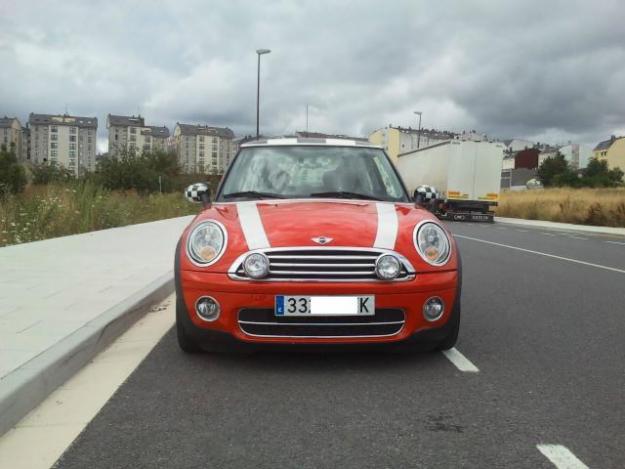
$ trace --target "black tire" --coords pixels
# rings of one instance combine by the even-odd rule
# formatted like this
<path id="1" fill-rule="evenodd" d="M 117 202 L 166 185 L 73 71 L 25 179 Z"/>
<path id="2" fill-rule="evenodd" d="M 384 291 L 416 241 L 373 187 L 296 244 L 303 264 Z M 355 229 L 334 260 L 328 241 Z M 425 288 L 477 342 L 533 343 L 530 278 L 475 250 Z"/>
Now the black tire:
<path id="1" fill-rule="evenodd" d="M 454 347 L 457 342 L 460 326 L 460 297 L 458 296 L 454 306 L 454 310 L 449 325 L 451 329 L 446 337 L 439 342 L 438 343 L 435 348 L 436 351 L 441 351 L 448 350 Z"/>
<path id="2" fill-rule="evenodd" d="M 450 330 L 446 337 L 438 342 L 434 350 L 441 351 L 448 350 L 454 347 L 457 342 L 460 327 L 461 307 L 462 277 L 463 270 L 462 265 L 462 259 L 459 252 L 457 253 L 458 259 L 458 284 L 457 293 L 451 318 L 449 324 Z"/>
<path id="3" fill-rule="evenodd" d="M 188 320 L 186 307 L 183 298 L 177 295 L 176 302 L 176 328 L 178 345 L 183 352 L 190 354 L 203 352 L 203 349 L 191 335 L 187 331 L 185 324 Z"/>

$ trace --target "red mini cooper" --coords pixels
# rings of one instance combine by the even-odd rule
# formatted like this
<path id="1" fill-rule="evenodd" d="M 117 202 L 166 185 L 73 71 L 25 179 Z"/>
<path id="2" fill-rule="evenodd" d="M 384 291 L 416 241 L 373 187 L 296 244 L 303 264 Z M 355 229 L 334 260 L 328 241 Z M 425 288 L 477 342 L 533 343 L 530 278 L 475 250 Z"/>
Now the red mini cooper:
<path id="1" fill-rule="evenodd" d="M 460 317 L 461 265 L 457 246 L 450 232 L 429 212 L 422 207 L 416 193 L 412 200 L 394 167 L 382 148 L 353 140 L 287 138 L 260 140 L 242 145 L 221 183 L 213 201 L 206 184 L 195 184 L 186 189 L 186 198 L 203 204 L 203 209 L 183 232 L 175 253 L 176 321 L 178 342 L 183 351 L 215 350 L 234 343 L 248 347 L 264 345 L 405 344 L 441 350 L 453 347 L 458 337 Z"/>

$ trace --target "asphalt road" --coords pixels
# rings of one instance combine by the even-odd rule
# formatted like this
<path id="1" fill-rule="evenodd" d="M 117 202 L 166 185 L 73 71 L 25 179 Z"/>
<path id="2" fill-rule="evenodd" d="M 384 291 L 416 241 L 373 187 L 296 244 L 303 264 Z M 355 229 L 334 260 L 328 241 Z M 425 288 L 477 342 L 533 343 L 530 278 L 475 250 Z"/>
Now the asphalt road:
<path id="1" fill-rule="evenodd" d="M 457 349 L 480 369 L 477 373 L 462 372 L 440 353 L 401 355 L 380 353 L 336 354 L 261 353 L 247 357 L 216 355 L 185 356 L 178 349 L 170 330 L 57 463 L 58 468 L 219 467 L 305 468 L 334 467 L 356 468 L 411 467 L 428 468 L 555 467 L 536 445 L 545 444 L 561 445 L 586 465 L 595 468 L 624 468 L 625 460 L 625 239 L 575 234 L 506 225 L 451 224 L 464 256 L 463 320 Z"/>

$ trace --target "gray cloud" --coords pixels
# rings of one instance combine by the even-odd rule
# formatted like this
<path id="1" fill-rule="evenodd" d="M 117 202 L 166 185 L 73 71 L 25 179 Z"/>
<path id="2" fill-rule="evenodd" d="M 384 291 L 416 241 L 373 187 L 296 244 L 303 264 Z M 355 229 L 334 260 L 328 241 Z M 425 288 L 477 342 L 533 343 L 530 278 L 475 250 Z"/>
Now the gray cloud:
<path id="1" fill-rule="evenodd" d="M 150 1 L 106 2 L 59 1 L 45 2 L 0 0 L 0 114 L 16 115 L 25 121 L 29 112 L 63 113 L 66 105 L 71 113 L 99 117 L 101 138 L 106 137 L 105 114 L 143 113 L 151 124 L 174 126 L 176 121 L 229 125 L 238 134 L 252 133 L 255 126 L 256 47 L 269 47 L 273 53 L 262 58 L 262 129 L 275 135 L 303 128 L 305 104 L 310 104 L 310 125 L 313 130 L 363 135 L 386 124 L 415 125 L 414 109 L 423 111 L 423 126 L 453 129 L 475 129 L 500 137 L 526 137 L 543 140 L 576 140 L 593 143 L 611 134 L 625 132 L 625 29 L 621 27 L 625 8 L 619 1 L 576 2 L 410 1 L 319 1 L 313 2 L 267 1 L 179 2 L 155 3 Z"/>

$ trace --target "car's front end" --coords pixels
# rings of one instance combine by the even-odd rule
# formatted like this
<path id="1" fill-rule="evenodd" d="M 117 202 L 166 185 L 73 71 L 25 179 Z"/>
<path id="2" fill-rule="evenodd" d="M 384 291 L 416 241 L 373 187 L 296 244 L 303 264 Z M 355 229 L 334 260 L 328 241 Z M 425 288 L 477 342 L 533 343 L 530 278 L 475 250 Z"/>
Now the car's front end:
<path id="1" fill-rule="evenodd" d="M 254 199 L 247 196 L 219 200 L 219 193 L 217 201 L 201 212 L 182 235 L 176 254 L 176 284 L 178 296 L 178 324 L 183 343 L 207 347 L 226 341 L 250 344 L 363 344 L 417 342 L 431 342 L 433 346 L 446 348 L 455 340 L 459 318 L 460 268 L 456 244 L 446 229 L 430 214 L 407 200 L 357 200 L 343 197 L 269 198 Z M 226 182 L 220 193 L 229 193 Z"/>

